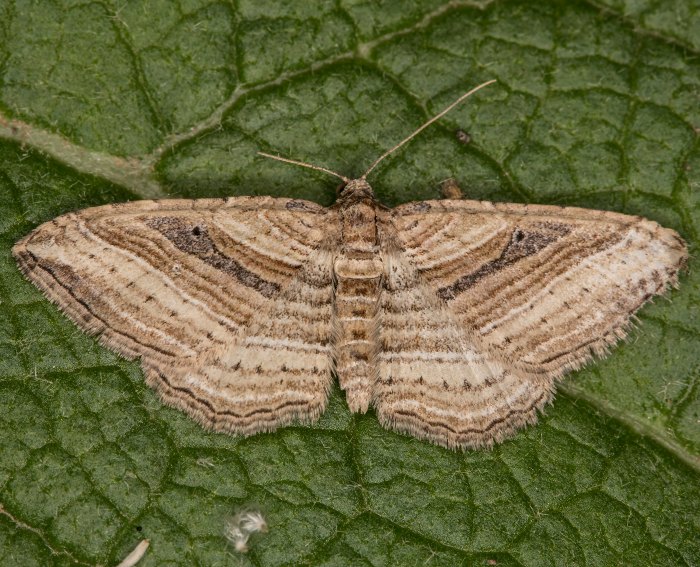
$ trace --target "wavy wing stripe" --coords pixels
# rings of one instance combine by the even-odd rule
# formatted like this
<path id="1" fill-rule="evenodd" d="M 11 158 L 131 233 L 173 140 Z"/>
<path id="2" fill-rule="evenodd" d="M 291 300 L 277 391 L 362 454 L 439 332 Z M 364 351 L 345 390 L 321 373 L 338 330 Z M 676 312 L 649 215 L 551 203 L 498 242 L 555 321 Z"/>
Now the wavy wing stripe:
<path id="1" fill-rule="evenodd" d="M 254 263 L 259 262 L 260 258 L 265 258 L 283 266 L 293 269 L 297 269 L 314 248 L 303 244 L 304 239 L 318 240 L 320 235 L 316 234 L 302 226 L 295 234 L 290 234 L 288 230 L 282 231 L 261 213 L 257 218 L 264 224 L 258 227 L 255 232 L 251 232 L 244 221 L 233 221 L 224 219 L 219 215 L 214 215 L 214 226 L 219 226 L 228 241 L 227 252 L 229 247 L 245 257 L 246 261 Z M 284 249 L 280 249 L 279 242 L 286 242 Z"/>
<path id="2" fill-rule="evenodd" d="M 488 445 L 508 434 L 520 423 L 535 419 L 536 411 L 549 399 L 551 382 L 527 375 L 518 375 L 490 356 L 477 337 L 469 332 L 445 307 L 430 287 L 426 286 L 407 255 L 403 257 L 397 242 L 392 246 L 390 229 L 386 227 L 388 244 L 384 251 L 385 263 L 384 289 L 381 296 L 379 337 L 380 353 L 377 359 L 379 378 L 375 386 L 373 399 L 380 421 L 388 427 L 449 447 L 479 447 Z M 500 421 L 500 415 L 511 412 L 512 419 Z"/>
<path id="3" fill-rule="evenodd" d="M 314 204 L 284 199 L 245 198 L 224 200 L 141 202 L 95 208 L 64 216 L 40 226 L 12 249 L 25 273 L 85 330 L 100 334 L 101 342 L 129 357 L 140 357 L 148 380 L 168 403 L 186 409 L 203 423 L 216 429 L 251 434 L 297 420 L 308 421 L 317 418 L 325 406 L 331 375 L 332 257 L 321 243 L 324 239 L 331 248 L 337 246 L 337 215 Z"/>
<path id="4" fill-rule="evenodd" d="M 309 421 L 318 417 L 325 407 L 332 372 L 331 323 L 333 290 L 332 255 L 324 248 L 320 248 L 307 262 L 291 283 L 279 295 L 264 315 L 256 318 L 246 330 L 240 341 L 203 353 L 193 366 L 196 372 L 186 368 L 155 369 L 152 381 L 166 399 L 176 403 L 177 396 L 174 392 L 187 393 L 189 403 L 200 421 L 217 430 L 248 434 L 272 429 L 296 420 Z M 159 379 L 159 373 L 167 376 L 167 382 Z M 283 405 L 283 400 L 294 401 L 290 406 Z M 231 414 L 227 408 L 236 408 L 236 415 Z M 276 414 L 269 411 L 276 407 Z"/>
<path id="5" fill-rule="evenodd" d="M 306 422 L 313 421 L 319 417 L 325 408 L 325 404 L 315 400 L 302 399 L 298 400 L 282 400 L 277 404 L 272 404 L 235 411 L 230 409 L 217 408 L 207 397 L 196 394 L 186 387 L 173 384 L 165 375 L 147 367 L 145 370 L 147 383 L 159 392 L 165 402 L 177 408 L 187 408 L 189 414 L 204 426 L 220 431 L 249 435 L 264 431 L 272 431 L 285 424 L 297 421 Z"/>
<path id="6" fill-rule="evenodd" d="M 112 260 L 108 268 L 103 260 L 102 263 L 111 277 L 117 276 L 131 280 L 126 287 L 132 282 L 137 285 L 138 281 L 126 273 L 111 269 L 132 262 L 144 268 L 139 277 L 150 281 L 154 270 L 158 271 L 160 277 L 166 284 L 170 292 L 178 296 L 186 303 L 194 303 L 231 329 L 236 330 L 248 320 L 253 312 L 249 307 L 248 298 L 236 295 L 237 288 L 226 290 L 219 279 L 207 278 L 201 271 L 186 261 L 179 261 L 171 244 L 165 239 L 159 239 L 138 230 L 125 230 L 119 226 L 112 226 L 94 222 L 85 226 L 82 236 L 98 245 L 105 252 L 109 251 L 116 256 L 122 255 L 124 260 L 116 265 Z M 145 286 L 139 289 L 146 298 L 156 296 Z M 177 286 L 177 280 L 181 277 L 186 278 L 187 288 Z"/>
<path id="7" fill-rule="evenodd" d="M 446 215 L 445 224 L 440 229 L 444 236 L 442 240 L 433 244 L 417 235 L 406 234 L 402 236 L 403 245 L 409 256 L 415 256 L 420 259 L 419 271 L 431 269 L 436 271 L 445 270 L 446 276 L 468 262 L 472 265 L 483 263 L 495 253 L 500 252 L 501 246 L 505 244 L 505 239 L 509 238 L 511 227 L 501 219 L 480 215 L 474 219 L 474 223 L 465 228 L 462 218 L 456 215 Z M 499 237 L 504 239 L 503 244 L 499 244 Z"/>
<path id="8" fill-rule="evenodd" d="M 99 244 L 104 252 L 83 268 L 83 274 L 91 281 L 98 282 L 107 275 L 111 281 L 121 281 L 120 292 L 116 295 L 106 292 L 102 296 L 107 312 L 121 312 L 125 315 L 113 324 L 116 328 L 118 321 L 123 321 L 122 326 L 129 328 L 136 322 L 154 330 L 162 329 L 182 340 L 188 340 L 190 347 L 195 350 L 197 346 L 190 341 L 199 337 L 206 337 L 213 342 L 223 342 L 236 335 L 247 319 L 241 311 L 246 304 L 233 311 L 230 298 L 225 298 L 220 290 L 211 282 L 197 284 L 203 280 L 199 275 L 188 283 L 186 289 L 176 282 L 187 271 L 182 263 L 179 276 L 172 268 L 175 263 L 153 239 L 132 244 L 125 235 L 118 243 L 109 242 L 110 233 L 90 232 L 90 239 Z M 153 278 L 154 268 L 161 274 L 157 279 Z M 112 271 L 113 266 L 122 266 L 120 271 Z M 163 263 L 158 263 L 154 258 L 163 257 Z M 80 250 L 76 244 L 72 253 L 76 253 Z M 139 313 L 135 321 L 132 313 Z M 159 254 L 155 252 L 156 248 L 163 251 Z M 128 272 L 124 271 L 126 266 L 130 266 Z M 248 317 L 253 313 L 249 310 Z"/>
<path id="9" fill-rule="evenodd" d="M 95 247 L 84 238 L 77 238 L 77 225 L 74 217 L 69 215 L 50 225 L 53 232 L 61 236 L 69 245 L 68 252 L 54 247 L 39 247 L 44 256 L 38 256 L 28 249 L 17 252 L 34 255 L 36 266 L 52 270 L 60 283 L 70 291 L 70 296 L 55 299 L 63 309 L 77 301 L 86 308 L 90 305 L 90 315 L 103 323 L 101 328 L 91 327 L 89 331 L 105 333 L 104 340 L 110 340 L 114 334 L 121 335 L 129 342 L 138 342 L 139 346 L 124 346 L 130 356 L 134 356 L 134 349 L 146 349 L 153 351 L 155 346 L 164 343 L 170 345 L 169 356 L 191 356 L 194 347 L 182 329 L 182 321 L 176 322 L 168 317 L 158 329 L 147 324 L 153 317 L 160 318 L 171 313 L 173 306 L 158 307 L 149 316 L 150 305 L 143 306 L 143 294 L 136 293 L 127 285 L 120 290 L 100 285 L 100 281 L 114 264 L 128 267 L 130 280 L 137 276 L 149 273 L 149 266 L 140 266 L 129 257 L 125 262 L 122 250 L 108 246 L 100 245 L 101 255 L 93 254 Z M 90 258 L 89 263 L 82 267 L 79 274 L 71 265 L 73 258 Z M 138 320 L 133 320 L 126 312 L 139 308 L 144 316 Z M 79 315 L 76 322 L 82 326 L 91 324 Z M 143 335 L 140 341 L 134 341 L 134 337 L 138 332 L 136 327 L 140 328 Z M 194 322 L 201 320 L 198 309 L 193 315 Z M 177 343 L 182 344 L 182 348 L 173 348 Z M 159 353 L 164 355 L 165 350 L 161 348 Z"/>
<path id="10" fill-rule="evenodd" d="M 125 357 L 132 359 L 147 351 L 155 359 L 168 359 L 177 356 L 178 352 L 165 349 L 157 345 L 151 344 L 136 336 L 129 329 L 116 330 L 111 328 L 100 314 L 96 313 L 95 308 L 90 305 L 92 296 L 82 293 L 77 293 L 75 289 L 75 274 L 66 266 L 43 261 L 29 251 L 16 251 L 15 256 L 22 271 L 26 275 L 56 303 L 61 306 L 65 313 L 76 323 L 92 334 L 99 334 L 102 339 L 119 341 L 119 346 L 116 350 Z"/>
<path id="11" fill-rule="evenodd" d="M 593 256 L 613 243 L 614 239 L 605 240 L 592 238 L 579 246 L 573 247 L 567 242 L 562 242 L 560 246 L 554 245 L 529 259 L 525 258 L 509 268 L 498 270 L 471 285 L 470 294 L 463 294 L 453 302 L 453 309 L 459 313 L 468 313 L 473 326 L 481 329 L 488 326 L 493 320 L 506 317 L 510 311 L 524 305 L 534 305 L 532 298 L 542 288 L 553 282 L 566 284 L 572 280 L 571 271 L 588 257 Z M 573 297 L 577 291 L 569 290 Z"/>
<path id="12" fill-rule="evenodd" d="M 687 259 L 686 246 L 678 234 L 651 221 L 623 214 L 574 208 L 491 203 L 472 201 L 432 201 L 398 206 L 390 216 L 400 244 L 422 279 L 433 288 L 467 329 L 477 330 L 485 348 L 500 360 L 534 377 L 555 379 L 570 369 L 579 367 L 594 354 L 601 355 L 624 334 L 632 314 L 648 300 L 677 282 L 677 275 Z M 423 245 L 430 226 L 443 231 L 445 238 L 426 251 Z M 479 240 L 481 245 L 461 255 L 450 246 L 466 240 Z M 491 231 L 491 242 L 483 241 L 485 226 Z M 443 215 L 450 216 L 449 229 L 445 229 L 445 219 L 436 220 Z"/>
<path id="13" fill-rule="evenodd" d="M 598 246 L 594 245 L 574 256 L 564 247 L 559 251 L 555 251 L 548 257 L 543 255 L 541 264 L 552 265 L 547 278 L 547 270 L 541 266 L 534 266 L 530 273 L 532 279 L 527 278 L 517 283 L 517 297 L 515 290 L 506 298 L 513 301 L 513 307 L 495 319 L 492 314 L 487 323 L 478 328 L 482 334 L 486 334 L 495 328 L 519 315 L 525 315 L 528 311 L 532 311 L 531 305 L 546 301 L 552 301 L 554 295 L 565 301 L 573 297 L 556 288 L 566 288 L 569 281 L 574 278 L 577 272 L 584 269 L 593 262 L 597 261 L 597 256 L 609 249 L 603 248 L 597 252 Z M 481 319 L 475 317 L 475 326 L 479 326 Z M 482 309 L 482 317 L 486 320 L 486 309 Z M 532 295 L 532 289 L 539 289 Z M 561 258 L 562 252 L 568 257 Z M 465 311 L 471 307 L 464 306 Z M 578 289 L 572 291 L 578 294 Z M 532 273 L 537 272 L 539 277 Z M 590 256 L 585 254 L 590 251 Z M 612 245 L 612 241 L 607 242 Z"/>

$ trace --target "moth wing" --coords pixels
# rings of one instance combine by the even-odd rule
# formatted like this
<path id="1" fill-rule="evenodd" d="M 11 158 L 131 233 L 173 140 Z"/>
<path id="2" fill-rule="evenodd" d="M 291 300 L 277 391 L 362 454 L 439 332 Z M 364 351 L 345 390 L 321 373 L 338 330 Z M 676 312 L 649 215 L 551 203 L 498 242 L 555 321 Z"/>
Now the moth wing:
<path id="1" fill-rule="evenodd" d="M 306 201 L 260 197 L 220 199 L 145 201 L 91 208 L 68 214 L 43 224 L 16 244 L 12 251 L 23 273 L 85 331 L 98 335 L 103 344 L 129 358 L 140 358 L 148 381 L 170 405 L 183 409 L 209 427 L 247 434 L 272 429 L 295 419 L 307 420 L 317 417 L 324 408 L 331 376 L 330 337 L 332 290 L 331 264 L 326 246 L 334 237 L 337 224 L 332 211 Z M 289 329 L 296 330 L 286 343 L 280 337 Z"/>
<path id="2" fill-rule="evenodd" d="M 477 335 L 464 326 L 421 278 L 420 274 L 401 251 L 390 245 L 385 252 L 385 269 L 384 288 L 380 297 L 378 336 L 379 344 L 377 362 L 378 376 L 373 393 L 373 400 L 380 422 L 385 426 L 451 448 L 475 448 L 494 445 L 525 425 L 536 421 L 537 413 L 550 399 L 552 394 L 551 381 L 513 368 L 503 361 L 493 357 Z"/>
<path id="3" fill-rule="evenodd" d="M 447 447 L 468 448 L 493 445 L 537 418 L 537 413 L 553 396 L 555 380 L 568 370 L 579 367 L 594 354 L 601 355 L 623 334 L 633 313 L 649 299 L 677 282 L 678 273 L 687 259 L 687 248 L 677 233 L 639 217 L 582 209 L 452 200 L 411 203 L 388 212 L 383 225 L 385 270 L 384 287 L 380 300 L 378 374 L 373 401 L 382 424 Z"/>
<path id="4" fill-rule="evenodd" d="M 392 210 L 392 220 L 400 247 L 421 278 L 464 327 L 472 331 L 489 351 L 489 355 L 522 372 L 554 380 L 569 370 L 579 368 L 594 355 L 604 356 L 612 344 L 624 336 L 632 315 L 652 297 L 677 284 L 678 274 L 687 261 L 687 245 L 676 232 L 640 217 L 580 208 L 454 200 L 409 203 Z"/>

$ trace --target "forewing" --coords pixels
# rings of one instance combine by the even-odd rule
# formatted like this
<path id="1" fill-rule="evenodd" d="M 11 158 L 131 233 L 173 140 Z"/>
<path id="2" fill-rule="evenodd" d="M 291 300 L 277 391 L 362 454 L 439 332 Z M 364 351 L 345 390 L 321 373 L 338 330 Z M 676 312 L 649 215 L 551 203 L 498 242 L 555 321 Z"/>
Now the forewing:
<path id="1" fill-rule="evenodd" d="M 13 252 L 24 274 L 82 328 L 98 336 L 105 345 L 130 358 L 140 357 L 148 379 L 171 404 L 182 408 L 214 428 L 249 433 L 272 428 L 296 418 L 307 419 L 317 416 L 324 405 L 330 376 L 330 356 L 326 353 L 331 318 L 332 282 L 327 246 L 333 246 L 334 212 L 305 201 L 260 197 L 224 199 L 146 201 L 92 208 L 65 215 L 42 225 L 15 245 Z M 249 366 L 236 358 L 240 349 L 251 348 L 257 337 L 256 356 L 264 361 L 290 357 L 289 371 L 272 375 L 252 369 L 259 379 L 253 384 Z M 273 340 L 286 328 L 297 328 L 296 342 L 283 351 Z M 295 404 L 280 408 L 283 396 L 290 396 Z M 266 321 L 282 321 L 279 328 L 265 328 Z M 296 308 L 282 307 L 290 299 L 296 299 Z M 294 392 L 315 388 L 314 396 Z M 255 390 L 266 393 L 255 402 Z M 312 330 L 309 319 L 320 324 Z"/>
<path id="2" fill-rule="evenodd" d="M 392 210 L 392 219 L 399 245 L 422 280 L 466 329 L 472 331 L 489 351 L 489 355 L 517 370 L 528 374 L 557 378 L 570 369 L 578 368 L 594 354 L 603 356 L 611 344 L 624 335 L 630 318 L 639 307 L 677 281 L 677 277 L 687 258 L 686 245 L 676 232 L 639 217 L 586 209 L 453 200 L 411 203 Z"/>

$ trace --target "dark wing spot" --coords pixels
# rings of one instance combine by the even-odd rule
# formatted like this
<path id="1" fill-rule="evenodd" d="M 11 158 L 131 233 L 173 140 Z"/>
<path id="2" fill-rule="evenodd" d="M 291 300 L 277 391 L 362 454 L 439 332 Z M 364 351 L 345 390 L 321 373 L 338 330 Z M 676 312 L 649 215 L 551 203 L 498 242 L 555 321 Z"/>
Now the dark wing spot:
<path id="1" fill-rule="evenodd" d="M 268 281 L 241 265 L 233 258 L 228 256 L 218 249 L 215 242 L 210 236 L 205 226 L 198 225 L 193 227 L 180 218 L 174 217 L 158 217 L 147 220 L 147 225 L 161 233 L 179 250 L 197 258 L 212 267 L 236 278 L 241 284 L 254 289 L 266 297 L 271 297 L 279 293 L 279 284 Z"/>
<path id="2" fill-rule="evenodd" d="M 498 258 L 484 264 L 473 272 L 459 278 L 452 284 L 438 290 L 438 296 L 447 301 L 451 300 L 483 279 L 521 260 L 537 253 L 569 232 L 570 228 L 564 225 L 553 223 L 546 223 L 541 226 L 539 230 L 526 231 L 519 228 L 514 230 L 508 243 Z"/>

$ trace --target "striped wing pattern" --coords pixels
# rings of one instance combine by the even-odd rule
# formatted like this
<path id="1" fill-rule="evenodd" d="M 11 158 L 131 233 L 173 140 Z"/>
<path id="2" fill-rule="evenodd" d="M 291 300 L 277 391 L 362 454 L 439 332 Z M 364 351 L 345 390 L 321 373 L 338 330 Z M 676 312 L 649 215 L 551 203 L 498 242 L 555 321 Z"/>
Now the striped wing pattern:
<path id="1" fill-rule="evenodd" d="M 78 325 L 127 358 L 140 358 L 147 380 L 170 405 L 183 409 L 209 428 L 243 434 L 270 431 L 295 421 L 313 421 L 324 411 L 334 370 L 352 411 L 364 412 L 373 405 L 383 425 L 450 448 L 488 447 L 537 419 L 537 412 L 553 397 L 557 378 L 606 350 L 623 336 L 636 309 L 674 284 L 688 256 L 679 234 L 639 217 L 584 209 L 454 200 L 416 202 L 389 209 L 376 202 L 368 184 L 363 179 L 350 182 L 351 193 L 328 209 L 306 201 L 265 197 L 135 202 L 88 209 L 46 222 L 15 245 L 13 252 L 23 272 Z"/>
<path id="2" fill-rule="evenodd" d="M 678 273 L 687 260 L 687 248 L 676 232 L 639 217 L 584 209 L 454 200 L 416 202 L 394 208 L 386 221 L 387 240 L 395 243 L 385 254 L 390 259 L 382 308 L 382 353 L 380 357 L 380 378 L 375 404 L 384 424 L 453 448 L 488 446 L 503 439 L 524 424 L 535 420 L 537 412 L 552 397 L 556 379 L 568 371 L 580 367 L 594 355 L 602 356 L 625 333 L 634 312 L 655 295 L 676 284 Z"/>
<path id="3" fill-rule="evenodd" d="M 148 381 L 170 405 L 185 409 L 202 423 L 214 429 L 247 434 L 272 429 L 295 420 L 310 421 L 324 410 L 331 378 L 332 269 L 329 248 L 334 246 L 334 212 L 306 201 L 260 197 L 224 199 L 146 201 L 97 207 L 62 216 L 40 226 L 12 249 L 23 272 L 79 326 L 100 338 L 102 343 L 130 359 L 140 357 Z"/>
<path id="4" fill-rule="evenodd" d="M 550 398 L 552 393 L 550 383 L 524 371 L 520 371 L 490 353 L 488 347 L 447 308 L 430 286 L 425 283 L 405 255 L 394 251 L 386 252 L 389 259 L 384 289 L 380 301 L 381 325 L 379 330 L 378 381 L 374 391 L 374 402 L 380 421 L 386 426 L 451 448 L 480 447 L 500 441 L 512 431 L 536 420 L 536 413 Z"/>

